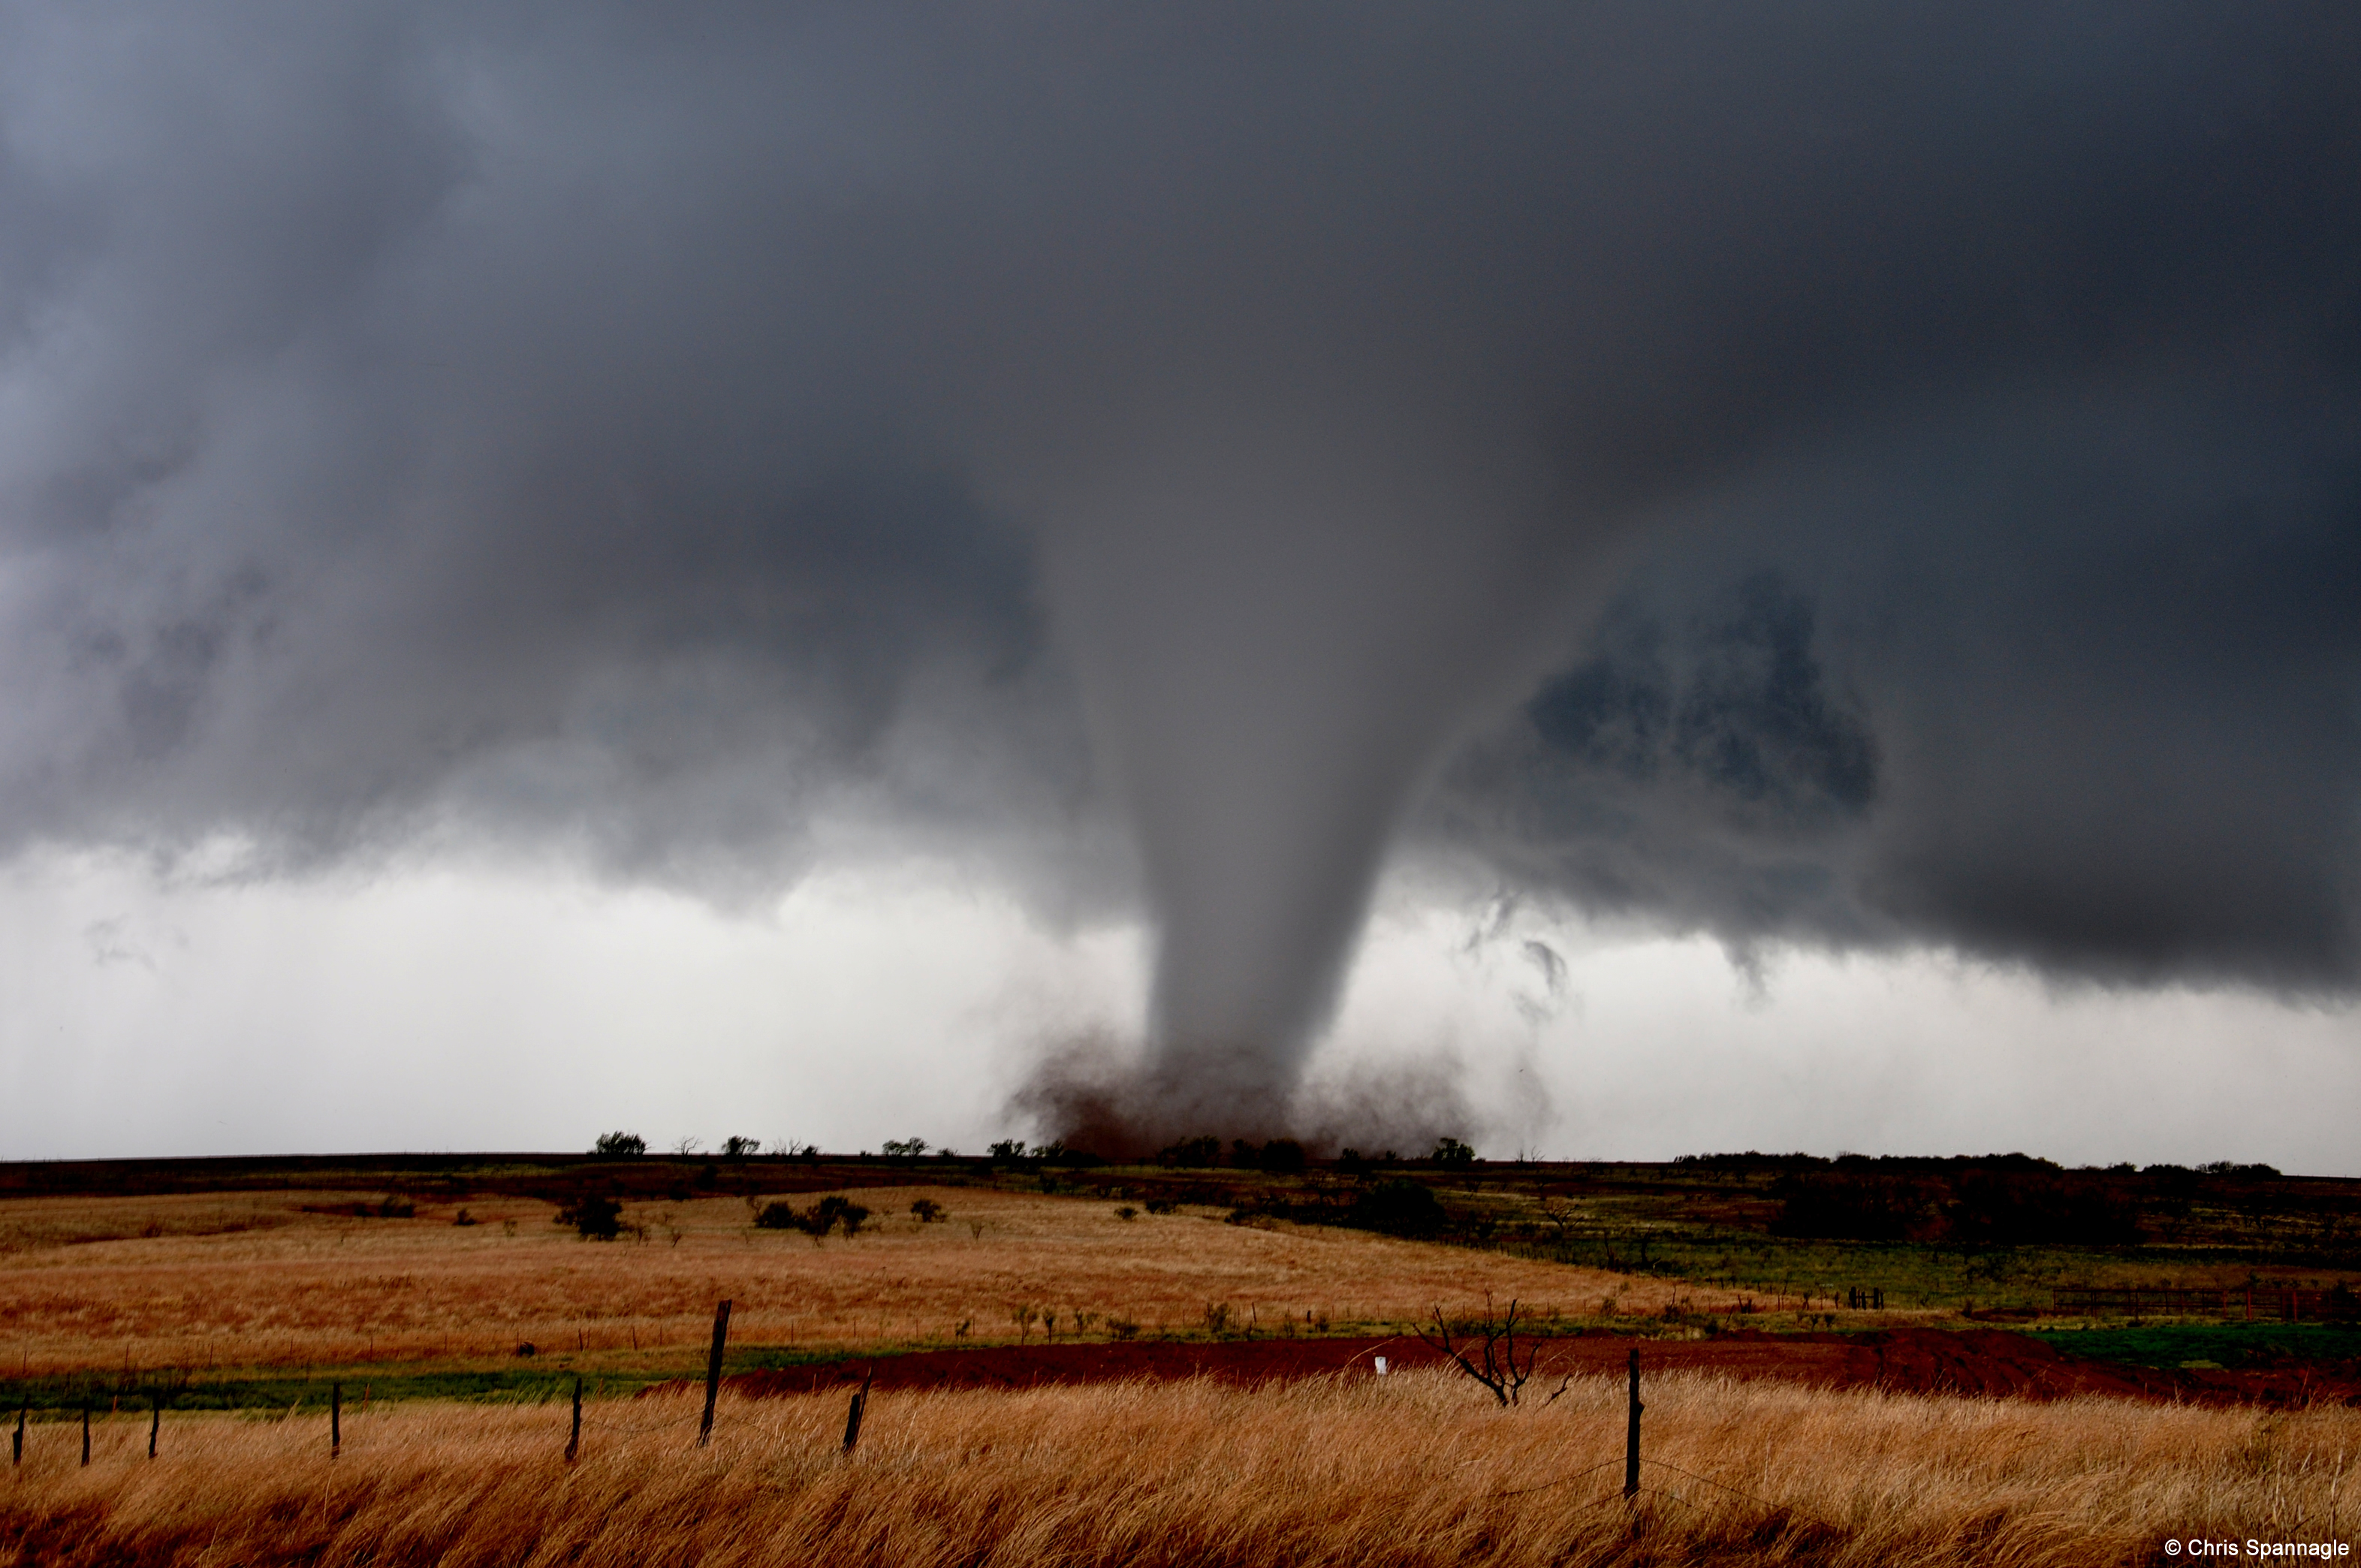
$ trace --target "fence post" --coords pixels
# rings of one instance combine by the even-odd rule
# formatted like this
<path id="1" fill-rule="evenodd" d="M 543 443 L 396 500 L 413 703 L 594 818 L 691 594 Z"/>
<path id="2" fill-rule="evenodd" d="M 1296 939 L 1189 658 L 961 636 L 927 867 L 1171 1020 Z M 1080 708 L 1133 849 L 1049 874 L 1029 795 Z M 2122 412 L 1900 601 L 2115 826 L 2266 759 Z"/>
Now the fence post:
<path id="1" fill-rule="evenodd" d="M 1640 1396 L 1640 1353 L 1634 1348 L 1630 1352 L 1629 1369 L 1629 1399 L 1626 1464 L 1624 1496 L 1628 1498 L 1635 1496 L 1639 1488 L 1642 1401 Z"/>
<path id="2" fill-rule="evenodd" d="M 21 1464 L 29 1400 L 27 1395 L 20 1406 L 19 1418 L 15 1430 L 12 1454 L 12 1464 Z"/>
<path id="3" fill-rule="evenodd" d="M 161 1389 L 152 1391 L 151 1428 L 147 1455 L 152 1460 L 157 1456 L 159 1437 L 160 1427 L 160 1415 L 162 1398 Z"/>
<path id="4" fill-rule="evenodd" d="M 341 1385 L 337 1382 L 332 1382 L 331 1399 L 331 1412 L 332 1460 L 340 1456 L 341 1443 Z"/>
<path id="5" fill-rule="evenodd" d="M 852 1453 L 857 1442 L 864 1412 L 865 1400 L 873 1378 L 874 1364 L 872 1360 L 860 1388 L 851 1398 L 841 1452 L 848 1456 Z"/>
<path id="6" fill-rule="evenodd" d="M 82 1411 L 82 1465 L 88 1466 L 91 1459 L 91 1401 L 86 1394 Z"/>
<path id="7" fill-rule="evenodd" d="M 581 1426 L 582 1381 L 578 1373 L 575 1379 L 572 1404 L 572 1429 L 565 1453 L 566 1463 L 571 1464 L 576 1461 L 579 1449 Z"/>
<path id="8" fill-rule="evenodd" d="M 707 1446 L 713 1423 L 731 1303 L 729 1299 L 722 1299 L 717 1306 L 708 1362 L 706 1398 L 697 1446 Z"/>

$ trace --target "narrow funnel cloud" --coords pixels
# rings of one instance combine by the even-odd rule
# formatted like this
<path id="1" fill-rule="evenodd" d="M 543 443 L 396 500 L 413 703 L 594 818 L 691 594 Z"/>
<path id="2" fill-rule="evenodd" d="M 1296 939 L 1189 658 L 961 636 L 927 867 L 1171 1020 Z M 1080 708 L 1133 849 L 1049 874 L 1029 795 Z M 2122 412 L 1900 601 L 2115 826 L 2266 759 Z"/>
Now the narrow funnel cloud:
<path id="1" fill-rule="evenodd" d="M 1529 680 L 1546 611 L 1561 609 L 1590 535 L 1551 512 L 1546 470 L 1535 455 L 1461 431 L 1456 417 L 1334 395 L 1268 409 L 1252 402 L 1167 422 L 1153 439 L 1131 441 L 1093 489 L 1063 499 L 1052 529 L 1051 583 L 1084 670 L 1085 698 L 1136 825 L 1161 937 L 1146 1077 L 1123 1120 L 1153 1135 L 1214 1125 L 1268 1134 L 1287 1125 L 1287 1100 L 1331 1008 L 1387 844 L 1424 780 L 1466 723 Z"/>

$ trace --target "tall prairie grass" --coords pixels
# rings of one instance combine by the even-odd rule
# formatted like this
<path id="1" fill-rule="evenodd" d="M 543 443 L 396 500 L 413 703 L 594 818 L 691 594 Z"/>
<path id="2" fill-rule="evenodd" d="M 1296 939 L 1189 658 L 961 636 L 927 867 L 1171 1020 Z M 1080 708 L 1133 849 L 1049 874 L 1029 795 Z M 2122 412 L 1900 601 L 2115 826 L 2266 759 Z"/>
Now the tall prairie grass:
<path id="1" fill-rule="evenodd" d="M 593 1404 L 578 1464 L 563 1462 L 566 1409 L 408 1405 L 346 1418 L 343 1455 L 332 1462 L 321 1417 L 167 1419 L 159 1459 L 145 1458 L 146 1421 L 102 1421 L 92 1465 L 81 1467 L 77 1425 L 36 1426 L 24 1466 L 0 1481 L 0 1568 L 27 1564 L 291 1563 L 893 1564 L 1691 1564 L 1784 1563 L 2040 1565 L 2161 1562 L 2164 1539 L 2349 1541 L 2356 1523 L 2350 1474 L 2361 1442 L 2361 1412 L 2335 1408 L 2284 1414 L 2087 1400 L 2045 1404 L 1825 1391 L 1679 1374 L 1653 1379 L 1646 1392 L 1644 1488 L 1634 1502 L 1621 1497 L 1623 1387 L 1611 1377 L 1578 1380 L 1553 1403 L 1503 1412 L 1463 1380 L 1421 1373 L 1241 1388 L 1210 1382 L 876 1395 L 854 1456 L 840 1455 L 841 1398 L 725 1400 L 711 1447 L 696 1448 L 693 1397 Z"/>

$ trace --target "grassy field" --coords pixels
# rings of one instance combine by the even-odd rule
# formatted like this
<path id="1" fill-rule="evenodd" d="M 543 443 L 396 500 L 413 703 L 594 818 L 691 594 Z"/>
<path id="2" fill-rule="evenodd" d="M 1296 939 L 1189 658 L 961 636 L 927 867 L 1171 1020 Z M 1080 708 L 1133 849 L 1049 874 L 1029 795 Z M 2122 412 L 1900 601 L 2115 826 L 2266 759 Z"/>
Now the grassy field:
<path id="1" fill-rule="evenodd" d="M 732 1299 L 733 1365 L 761 1365 L 765 1354 L 928 1343 L 1001 1343 L 1135 1325 L 1140 1335 L 1207 1333 L 1211 1308 L 1225 1333 L 1340 1333 L 1480 1303 L 1486 1293 L 1567 1319 L 1730 1310 L 1729 1292 L 1330 1227 L 1231 1224 L 1207 1208 L 1121 1219 L 1107 1200 L 981 1187 L 842 1188 L 877 1216 L 855 1239 L 755 1228 L 747 1194 L 627 1202 L 624 1216 L 642 1230 L 602 1244 L 554 1223 L 554 1202 L 496 1193 L 460 1203 L 411 1201 L 407 1218 L 376 1218 L 384 1192 L 180 1193 L 0 1201 L 0 1384 L 97 1378 L 103 1386 L 142 1387 L 169 1370 L 216 1384 L 234 1374 L 342 1370 L 356 1383 L 507 1369 L 499 1388 L 533 1390 L 552 1369 L 580 1370 L 622 1382 L 682 1371 L 701 1362 L 717 1299 Z M 944 1219 L 922 1224 L 909 1210 L 921 1198 L 942 1205 Z"/>
<path id="2" fill-rule="evenodd" d="M 1931 1323 L 2046 1308 L 2055 1285 L 2349 1280 L 2356 1184 L 2233 1172 L 2063 1172 L 2038 1163 L 1693 1161 L 1662 1166 L 1312 1165 L 1304 1172 L 932 1161 L 625 1160 L 509 1156 L 0 1166 L 0 1392 L 57 1400 L 192 1383 L 217 1400 L 269 1403 L 307 1380 L 339 1377 L 387 1394 L 533 1398 L 556 1376 L 579 1371 L 617 1388 L 690 1370 L 700 1363 L 716 1299 L 733 1300 L 732 1368 L 862 1350 L 1061 1337 L 1383 1332 L 1428 1310 L 1512 1298 L 1563 1325 L 1648 1324 L 1659 1332 Z M 1970 1223 L 1976 1182 L 2003 1179 L 2081 1204 L 2122 1232 L 2109 1245 L 2038 1236 L 2005 1245 Z M 1908 1200 L 1916 1237 L 1794 1234 L 1797 1184 Z M 871 1209 L 872 1223 L 853 1239 L 756 1227 L 761 1204 L 829 1190 Z M 1416 1239 L 1351 1224 L 1367 1195 L 1408 1181 L 1437 1199 Z M 590 1192 L 621 1201 L 621 1239 L 589 1243 L 555 1216 Z M 2166 1365 L 2249 1352 L 2158 1342 L 2126 1356 Z M 1843 1305 L 1850 1288 L 1882 1290 L 1882 1312 Z M 910 1212 L 921 1199 L 942 1207 L 935 1224 Z M 2058 1342 L 2087 1354 L 2107 1334 Z M 2044 1327 L 2127 1326 L 2102 1318 Z"/>
<path id="3" fill-rule="evenodd" d="M 725 1399 L 710 1448 L 695 1447 L 697 1401 L 680 1397 L 593 1403 L 578 1463 L 566 1464 L 566 1408 L 415 1403 L 347 1413 L 342 1457 L 329 1459 L 324 1417 L 168 1416 L 151 1462 L 146 1420 L 100 1420 L 86 1469 L 75 1422 L 35 1423 L 24 1464 L 0 1484 L 0 1565 L 389 1563 L 1066 1564 L 1656 1563 L 2068 1564 L 2159 1562 L 2163 1538 L 2349 1540 L 2356 1525 L 2351 1471 L 2361 1450 L 2361 1413 L 2336 1408 L 2285 1415 L 2092 1400 L 2043 1404 L 1832 1393 L 1702 1376 L 1661 1376 L 1648 1386 L 1642 1493 L 1621 1497 L 1624 1390 L 1619 1379 L 1583 1379 L 1554 1402 L 1503 1411 L 1462 1378 L 1414 1374 L 1242 1389 L 1207 1382 L 877 1396 L 851 1458 L 841 1455 L 842 1398 Z"/>
<path id="4" fill-rule="evenodd" d="M 1690 1336 L 1743 1328 L 1967 1326 L 1964 1311 L 2044 1306 L 2051 1284 L 2338 1280 L 2353 1184 L 2110 1173 L 2037 1174 L 2042 1191 L 2111 1204 L 2116 1241 L 1994 1243 L 1970 1172 L 1817 1176 L 1844 1192 L 1903 1191 L 1926 1235 L 1793 1234 L 1794 1172 L 1745 1167 L 1385 1167 L 1367 1171 L 742 1161 L 410 1158 L 0 1168 L 0 1395 L 32 1405 L 24 1459 L 0 1485 L 0 1563 L 2151 1563 L 2165 1539 L 2350 1540 L 2361 1411 L 2327 1405 L 2277 1413 L 2084 1399 L 2043 1403 L 1833 1391 L 1678 1372 L 1651 1377 L 1642 1491 L 1622 1498 L 1620 1382 L 1576 1379 L 1558 1398 L 1503 1412 L 1468 1381 L 1435 1375 L 1325 1376 L 1250 1389 L 1210 1381 L 877 1395 L 854 1458 L 841 1457 L 842 1395 L 725 1401 L 714 1446 L 697 1449 L 692 1401 L 619 1395 L 701 1367 L 716 1299 L 732 1300 L 731 1370 L 897 1348 L 1083 1338 L 1391 1333 L 1434 1305 L 1457 1312 L 1515 1298 L 1547 1325 Z M 2165 1367 L 2351 1358 L 2351 1327 L 2113 1320 L 2027 1325 L 2067 1352 Z M 764 1203 L 833 1192 L 872 1212 L 857 1237 L 756 1225 Z M 1433 1198 L 1413 1235 L 1363 1228 L 1367 1198 L 1411 1180 Z M 620 1202 L 617 1240 L 589 1241 L 559 1217 L 588 1193 Z M 591 1391 L 581 1459 L 562 1458 L 575 1374 Z M 345 1449 L 326 1457 L 327 1382 L 344 1385 Z M 1850 1287 L 1883 1288 L 1882 1312 L 1839 1305 Z M 94 1405 L 92 1464 L 79 1464 L 82 1401 Z M 170 1394 L 150 1462 L 148 1396 Z"/>

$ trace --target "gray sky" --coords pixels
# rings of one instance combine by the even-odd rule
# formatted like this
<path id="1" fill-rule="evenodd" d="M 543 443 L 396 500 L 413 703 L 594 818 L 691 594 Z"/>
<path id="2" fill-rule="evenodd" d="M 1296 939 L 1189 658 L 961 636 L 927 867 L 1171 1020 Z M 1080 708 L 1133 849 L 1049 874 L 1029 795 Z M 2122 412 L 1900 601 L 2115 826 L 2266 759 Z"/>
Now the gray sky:
<path id="1" fill-rule="evenodd" d="M 1024 1119 L 1146 1141 L 1200 1127 L 1411 1141 L 1445 1130 L 1601 1155 L 1732 1146 L 2026 1146 L 2092 1157 L 2337 1157 L 2319 1106 L 2348 1102 L 2361 959 L 2361 335 L 2356 24 L 2339 7 L 1705 5 L 1563 7 L 821 8 L 356 7 L 0 7 L 0 910 L 10 1151 L 571 1143 L 634 1114 L 700 1134 L 977 1141 Z"/>

